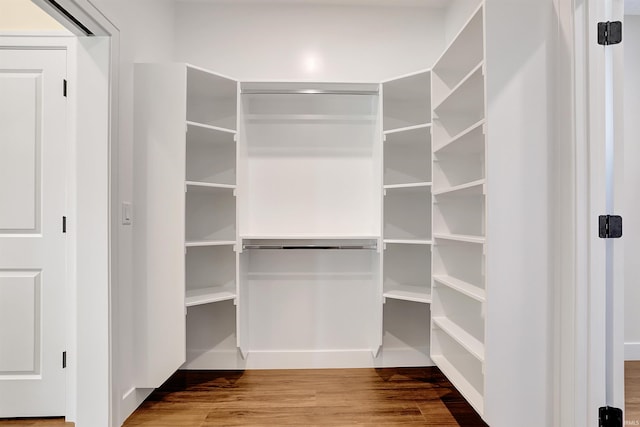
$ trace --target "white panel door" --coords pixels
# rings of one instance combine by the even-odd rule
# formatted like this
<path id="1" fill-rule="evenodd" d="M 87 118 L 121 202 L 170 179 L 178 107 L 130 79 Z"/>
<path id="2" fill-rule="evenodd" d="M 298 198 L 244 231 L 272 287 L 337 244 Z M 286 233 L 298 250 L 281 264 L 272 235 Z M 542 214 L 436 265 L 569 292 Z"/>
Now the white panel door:
<path id="1" fill-rule="evenodd" d="M 21 417 L 65 415 L 65 379 L 62 361 L 65 339 L 64 315 L 65 301 L 65 242 L 62 226 L 65 204 L 65 145 L 66 99 L 63 95 L 63 80 L 66 74 L 66 51 L 62 50 L 0 50 L 0 417 Z"/>

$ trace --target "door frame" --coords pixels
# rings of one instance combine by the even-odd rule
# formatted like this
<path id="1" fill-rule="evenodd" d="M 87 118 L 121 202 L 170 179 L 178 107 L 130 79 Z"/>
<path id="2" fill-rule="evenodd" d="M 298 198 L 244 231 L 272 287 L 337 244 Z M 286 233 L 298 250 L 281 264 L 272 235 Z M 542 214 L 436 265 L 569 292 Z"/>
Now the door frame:
<path id="1" fill-rule="evenodd" d="M 599 214 L 622 214 L 623 189 L 622 60 L 622 45 L 604 47 L 597 44 L 597 22 L 622 20 L 624 0 L 573 0 L 574 14 L 574 136 L 575 182 L 574 197 L 575 217 L 573 241 L 575 258 L 573 262 L 574 277 L 569 292 L 570 297 L 560 302 L 561 310 L 568 310 L 571 314 L 562 326 L 569 332 L 560 343 L 559 374 L 562 384 L 559 404 L 564 418 L 558 425 L 598 426 L 598 408 L 609 405 L 624 409 L 624 299 L 623 240 L 601 239 L 597 236 Z M 614 154 L 612 184 L 609 188 L 614 194 L 607 200 L 607 166 L 605 162 L 607 149 Z M 612 270 L 607 278 L 607 247 L 616 254 L 608 259 Z M 620 78 L 606 79 L 608 73 Z M 605 288 L 607 280 L 611 283 L 610 291 Z M 612 141 L 608 148 L 606 140 Z"/>
<path id="2" fill-rule="evenodd" d="M 117 153 L 119 129 L 118 113 L 119 49 L 120 33 L 118 28 L 88 0 L 57 0 L 58 4 L 68 11 L 94 34 L 90 37 L 44 0 L 31 0 L 78 37 L 73 37 L 50 33 L 36 33 L 30 36 L 24 33 L 2 33 L 0 39 L 1 48 L 14 48 L 67 49 L 67 78 L 70 83 L 67 116 L 69 168 L 67 209 L 69 213 L 68 244 L 68 279 L 66 289 L 68 305 L 66 324 L 67 346 L 66 419 L 79 426 L 111 427 L 117 425 L 113 404 L 113 367 L 116 351 L 112 324 L 115 318 L 115 311 L 112 281 L 117 277 L 117 257 L 112 255 L 117 245 L 117 205 L 111 201 L 117 199 Z"/>

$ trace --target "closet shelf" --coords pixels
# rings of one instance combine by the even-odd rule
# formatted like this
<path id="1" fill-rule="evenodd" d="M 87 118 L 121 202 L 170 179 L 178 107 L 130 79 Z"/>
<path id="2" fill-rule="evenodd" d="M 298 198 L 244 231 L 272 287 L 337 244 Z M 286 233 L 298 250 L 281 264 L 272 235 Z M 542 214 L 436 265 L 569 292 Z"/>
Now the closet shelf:
<path id="1" fill-rule="evenodd" d="M 431 358 L 456 388 L 469 402 L 476 410 L 480 414 L 482 415 L 484 410 L 484 400 L 483 395 L 468 382 L 464 375 L 460 373 L 448 359 L 443 355 L 431 355 Z"/>
<path id="2" fill-rule="evenodd" d="M 483 6 L 481 5 L 475 11 L 457 34 L 451 40 L 451 41 L 437 60 L 432 70 L 436 74 L 442 74 L 449 72 L 466 68 L 470 56 L 483 54 L 483 25 L 482 12 Z"/>
<path id="3" fill-rule="evenodd" d="M 437 239 L 456 241 L 472 243 L 484 244 L 486 239 L 482 236 L 465 235 L 453 234 L 434 234 L 434 238 Z"/>
<path id="4" fill-rule="evenodd" d="M 213 287 L 198 289 L 186 290 L 185 307 L 189 307 L 235 299 L 236 295 L 234 286 L 226 286 L 224 287 Z"/>
<path id="5" fill-rule="evenodd" d="M 486 121 L 484 118 L 469 127 L 453 137 L 434 150 L 434 154 L 462 154 L 467 155 L 483 153 L 485 149 L 484 138 L 484 125 Z"/>
<path id="6" fill-rule="evenodd" d="M 381 236 L 367 235 L 368 236 L 360 235 L 290 235 L 242 235 L 239 237 L 243 240 L 314 240 L 377 240 Z"/>
<path id="7" fill-rule="evenodd" d="M 485 179 L 481 179 L 475 181 L 439 190 L 434 190 L 433 193 L 436 196 L 444 195 L 459 196 L 470 196 L 485 195 Z"/>
<path id="8" fill-rule="evenodd" d="M 394 184 L 384 185 L 383 187 L 385 190 L 390 189 L 409 189 L 413 188 L 417 189 L 422 188 L 427 188 L 432 186 L 432 182 L 416 182 L 414 183 Z"/>
<path id="9" fill-rule="evenodd" d="M 187 133 L 189 127 L 196 127 L 202 129 L 206 129 L 208 130 L 221 132 L 233 134 L 237 134 L 237 131 L 232 129 L 215 126 L 198 122 L 192 121 L 188 121 L 186 122 L 187 126 Z"/>
<path id="10" fill-rule="evenodd" d="M 479 108 L 483 109 L 484 105 L 484 81 L 483 80 L 484 69 L 483 71 L 484 61 L 482 61 L 450 91 L 434 109 L 436 113 L 444 111 L 464 111 L 475 110 Z"/>
<path id="11" fill-rule="evenodd" d="M 391 289 L 385 290 L 383 293 L 383 297 L 393 299 L 429 304 L 430 304 L 432 300 L 430 290 L 430 286 L 426 285 L 424 286 L 402 285 L 396 285 Z"/>
<path id="12" fill-rule="evenodd" d="M 309 121 L 357 122 L 374 122 L 377 120 L 377 116 L 373 115 L 351 114 L 295 114 L 246 114 L 245 118 L 249 123 L 268 122 L 286 122 Z"/>
<path id="13" fill-rule="evenodd" d="M 383 242 L 385 244 L 400 244 L 421 245 L 430 245 L 434 242 L 432 240 L 424 239 L 393 239 L 389 238 L 391 239 L 384 239 Z"/>
<path id="14" fill-rule="evenodd" d="M 480 302 L 486 302 L 486 294 L 485 290 L 469 283 L 453 277 L 446 275 L 434 275 L 433 278 L 438 283 L 448 287 L 461 293 Z"/>
<path id="15" fill-rule="evenodd" d="M 462 328 L 445 316 L 437 316 L 432 318 L 433 323 L 437 326 L 454 340 L 460 344 L 464 348 L 478 360 L 484 363 L 484 345 L 478 340 Z"/>
<path id="16" fill-rule="evenodd" d="M 422 124 L 421 124 L 410 126 L 399 128 L 392 129 L 384 131 L 383 134 L 386 135 L 404 132 L 408 132 L 413 130 L 422 129 L 426 129 L 431 127 L 431 123 L 424 123 Z"/>
<path id="17" fill-rule="evenodd" d="M 185 247 L 196 247 L 217 246 L 222 246 L 235 245 L 237 241 L 233 240 L 190 240 L 185 242 Z"/>
<path id="18" fill-rule="evenodd" d="M 185 185 L 186 191 L 222 191 L 235 190 L 237 185 L 227 184 L 212 183 L 197 181 L 185 181 Z"/>

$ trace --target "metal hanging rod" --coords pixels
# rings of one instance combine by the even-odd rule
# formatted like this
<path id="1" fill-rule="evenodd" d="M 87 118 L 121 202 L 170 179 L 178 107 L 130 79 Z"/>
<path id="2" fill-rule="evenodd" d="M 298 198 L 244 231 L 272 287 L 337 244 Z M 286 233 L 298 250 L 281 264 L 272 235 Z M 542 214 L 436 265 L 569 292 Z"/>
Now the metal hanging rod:
<path id="1" fill-rule="evenodd" d="M 271 245 L 249 244 L 244 244 L 242 249 L 256 249 L 263 250 L 261 249 L 276 250 L 311 250 L 309 249 L 318 250 L 377 250 L 377 245 L 312 245 L 314 244 L 306 245 Z"/>
<path id="2" fill-rule="evenodd" d="M 328 90 L 306 89 L 242 89 L 240 94 L 265 95 L 289 95 L 293 94 L 314 95 L 377 95 L 379 94 L 378 90 Z"/>

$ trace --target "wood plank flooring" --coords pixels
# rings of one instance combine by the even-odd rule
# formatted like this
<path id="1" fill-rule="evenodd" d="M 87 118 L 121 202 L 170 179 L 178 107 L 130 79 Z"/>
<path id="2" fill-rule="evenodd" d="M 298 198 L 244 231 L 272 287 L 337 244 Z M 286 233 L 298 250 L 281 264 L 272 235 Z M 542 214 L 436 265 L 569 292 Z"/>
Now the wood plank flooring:
<path id="1" fill-rule="evenodd" d="M 220 426 L 468 426 L 486 426 L 437 368 L 396 368 L 392 369 L 291 370 L 246 371 L 242 372 L 180 371 L 150 397 L 126 422 L 124 427 L 159 426 L 203 427 Z"/>
<path id="2" fill-rule="evenodd" d="M 160 388 L 154 392 L 126 422 L 125 427 L 151 427 L 282 426 L 397 426 L 486 427 L 486 425 L 437 368 L 395 368 L 391 369 L 374 369 L 234 371 L 179 371 Z M 0 427 L 54 427 L 71 426 L 62 421 L 0 420 Z"/>
<path id="3" fill-rule="evenodd" d="M 640 361 L 627 361 L 625 364 L 625 404 L 624 415 L 625 425 L 633 426 L 634 425 L 640 426 Z"/>

